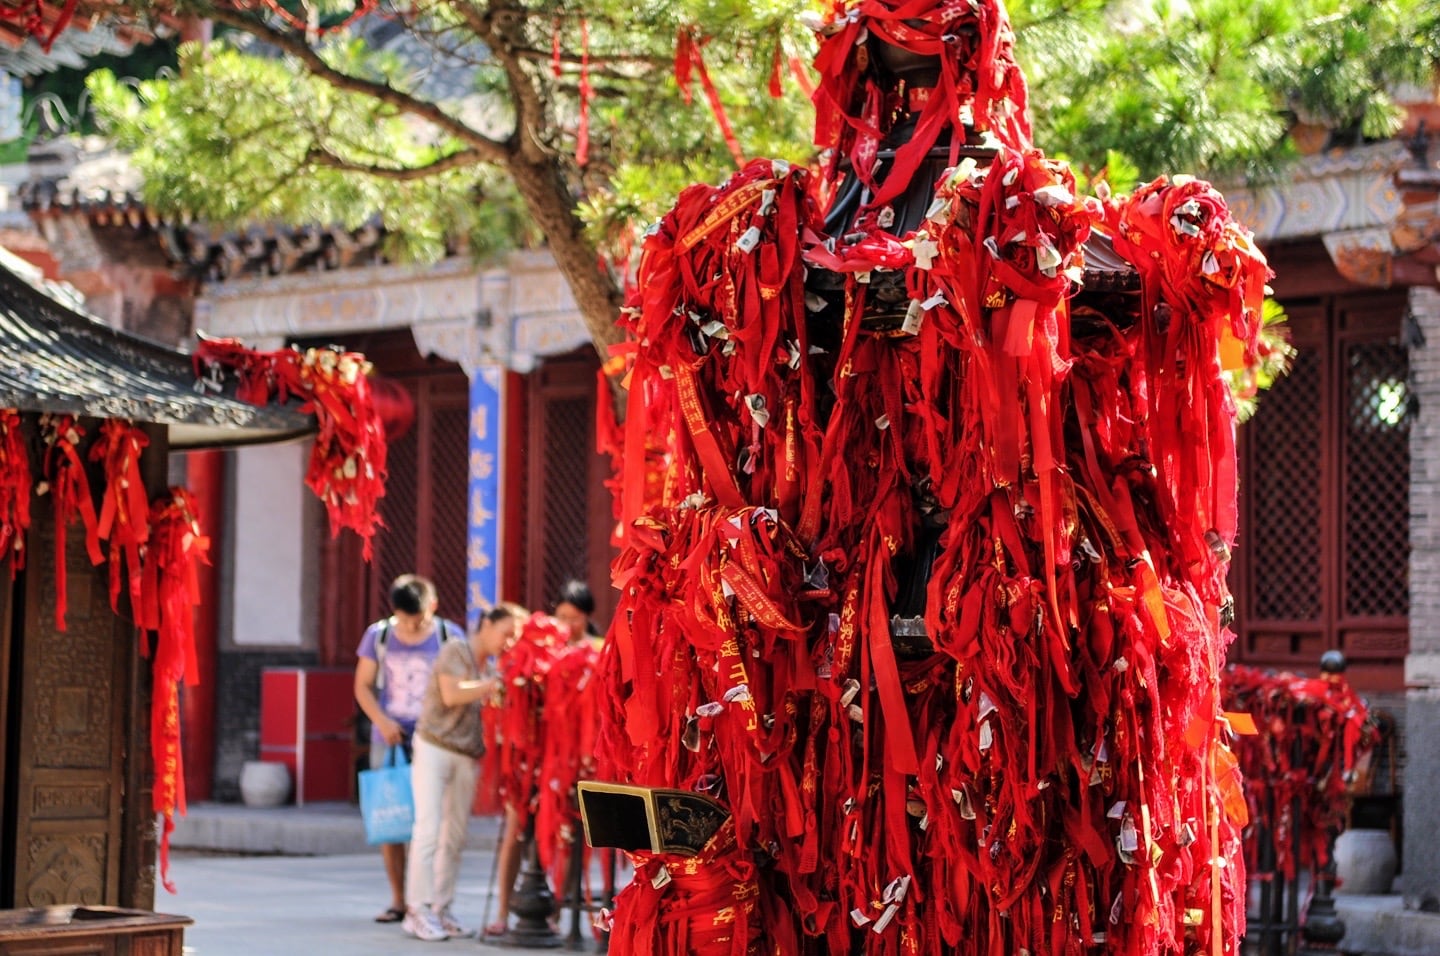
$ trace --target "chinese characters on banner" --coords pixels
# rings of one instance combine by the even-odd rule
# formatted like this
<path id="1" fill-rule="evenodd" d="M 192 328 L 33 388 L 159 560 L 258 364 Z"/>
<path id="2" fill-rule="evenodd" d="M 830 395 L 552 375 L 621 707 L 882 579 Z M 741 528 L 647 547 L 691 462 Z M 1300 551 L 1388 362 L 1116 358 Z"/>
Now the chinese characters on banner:
<path id="1" fill-rule="evenodd" d="M 480 614 L 494 604 L 499 592 L 500 487 L 500 443 L 503 402 L 504 368 L 497 363 L 478 367 L 471 378 L 470 399 L 466 605 L 467 627 L 473 630 L 478 624 Z"/>

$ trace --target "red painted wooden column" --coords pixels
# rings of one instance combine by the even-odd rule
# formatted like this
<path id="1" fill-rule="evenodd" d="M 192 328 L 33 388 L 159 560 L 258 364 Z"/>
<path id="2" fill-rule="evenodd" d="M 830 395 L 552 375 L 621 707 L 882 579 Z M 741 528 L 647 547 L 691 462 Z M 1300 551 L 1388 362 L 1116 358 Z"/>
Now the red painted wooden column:
<path id="1" fill-rule="evenodd" d="M 187 484 L 196 500 L 201 530 L 210 537 L 209 564 L 199 565 L 200 604 L 195 620 L 195 642 L 198 684 L 183 686 L 181 724 L 185 791 L 188 801 L 204 801 L 212 797 L 215 753 L 215 683 L 217 670 L 219 597 L 218 592 L 219 566 L 223 558 L 220 536 L 224 523 L 225 461 L 222 451 L 189 452 L 186 457 Z"/>
<path id="2" fill-rule="evenodd" d="M 529 384 L 526 376 L 508 370 L 504 376 L 505 404 L 505 419 L 502 439 L 504 454 L 502 465 L 502 499 L 503 513 L 500 524 L 505 537 L 500 543 L 501 548 L 500 599 L 525 602 L 525 551 L 521 544 L 526 526 L 525 494 L 526 478 L 525 468 L 538 467 L 533 460 L 527 461 L 525 453 L 528 435 Z"/>

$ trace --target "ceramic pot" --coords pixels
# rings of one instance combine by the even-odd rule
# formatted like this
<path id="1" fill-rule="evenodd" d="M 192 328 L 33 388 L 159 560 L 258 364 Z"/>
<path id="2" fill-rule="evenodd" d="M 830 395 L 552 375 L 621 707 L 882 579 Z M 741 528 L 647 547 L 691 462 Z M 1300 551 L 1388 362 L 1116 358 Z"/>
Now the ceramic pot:
<path id="1" fill-rule="evenodd" d="M 1339 835 L 1335 842 L 1334 853 L 1337 877 L 1341 881 L 1335 892 L 1342 894 L 1359 894 L 1380 895 L 1390 893 L 1397 868 L 1397 855 L 1391 833 L 1384 829 L 1349 829 Z"/>
<path id="2" fill-rule="evenodd" d="M 250 807 L 274 807 L 285 803 L 289 798 L 291 783 L 288 767 L 284 763 L 268 761 L 246 761 L 243 766 L 239 782 L 243 804 Z"/>

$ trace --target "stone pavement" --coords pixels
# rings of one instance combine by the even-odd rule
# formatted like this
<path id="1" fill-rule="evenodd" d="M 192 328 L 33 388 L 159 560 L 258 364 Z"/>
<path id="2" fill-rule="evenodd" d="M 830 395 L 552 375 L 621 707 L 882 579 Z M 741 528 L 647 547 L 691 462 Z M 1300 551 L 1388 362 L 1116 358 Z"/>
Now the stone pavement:
<path id="1" fill-rule="evenodd" d="M 176 823 L 170 872 L 178 895 L 157 890 L 156 911 L 192 916 L 196 924 L 186 930 L 186 956 L 391 956 L 431 952 L 504 953 L 504 949 L 455 939 L 435 946 L 407 938 L 396 924 L 375 924 L 372 917 L 389 902 L 378 851 L 365 845 L 358 809 L 348 803 L 256 809 L 232 805 L 198 804 Z M 1335 901 L 1348 931 L 1339 951 L 1360 956 L 1440 956 L 1440 915 L 1406 909 L 1398 895 L 1366 896 L 1340 894 Z M 478 926 L 494 912 L 491 897 L 498 817 L 473 817 L 462 865 L 454 912 L 464 921 Z"/>
<path id="2" fill-rule="evenodd" d="M 185 956 L 400 956 L 438 952 L 503 953 L 507 950 L 468 938 L 430 945 L 405 936 L 397 924 L 376 924 L 372 918 L 390 902 L 378 849 L 366 845 L 358 809 L 348 803 L 255 809 L 237 805 L 197 804 L 178 822 L 172 840 L 171 879 L 177 894 L 157 888 L 155 910 L 190 917 L 196 922 L 185 931 Z M 494 852 L 499 834 L 499 817 L 472 817 L 453 910 L 464 923 L 478 927 L 493 917 Z M 562 928 L 568 935 L 570 914 L 566 911 Z M 591 874 L 598 887 L 599 873 Z"/>
<path id="3" fill-rule="evenodd" d="M 185 956 L 390 956 L 462 949 L 467 953 L 502 951 L 477 945 L 474 939 L 427 944 L 405 936 L 397 924 L 375 924 L 372 917 L 389 903 L 378 852 L 316 857 L 217 857 L 176 850 L 170 871 L 178 894 L 157 890 L 156 910 L 190 916 L 195 922 L 185 933 Z M 464 853 L 454 912 L 465 921 L 479 926 L 486 909 L 493 855 L 488 851 Z"/>

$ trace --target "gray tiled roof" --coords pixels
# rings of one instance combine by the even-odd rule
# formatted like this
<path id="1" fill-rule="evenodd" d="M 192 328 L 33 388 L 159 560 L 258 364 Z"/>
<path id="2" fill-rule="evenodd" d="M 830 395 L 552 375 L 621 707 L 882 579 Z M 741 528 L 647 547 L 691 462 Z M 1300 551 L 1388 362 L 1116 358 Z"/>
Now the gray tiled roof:
<path id="1" fill-rule="evenodd" d="M 313 418 L 288 407 L 256 407 L 224 395 L 198 393 L 190 355 L 107 326 L 43 292 L 12 271 L 0 265 L 0 406 L 27 412 L 51 412 L 169 424 L 171 446 L 178 448 L 277 440 L 313 430 Z"/>

